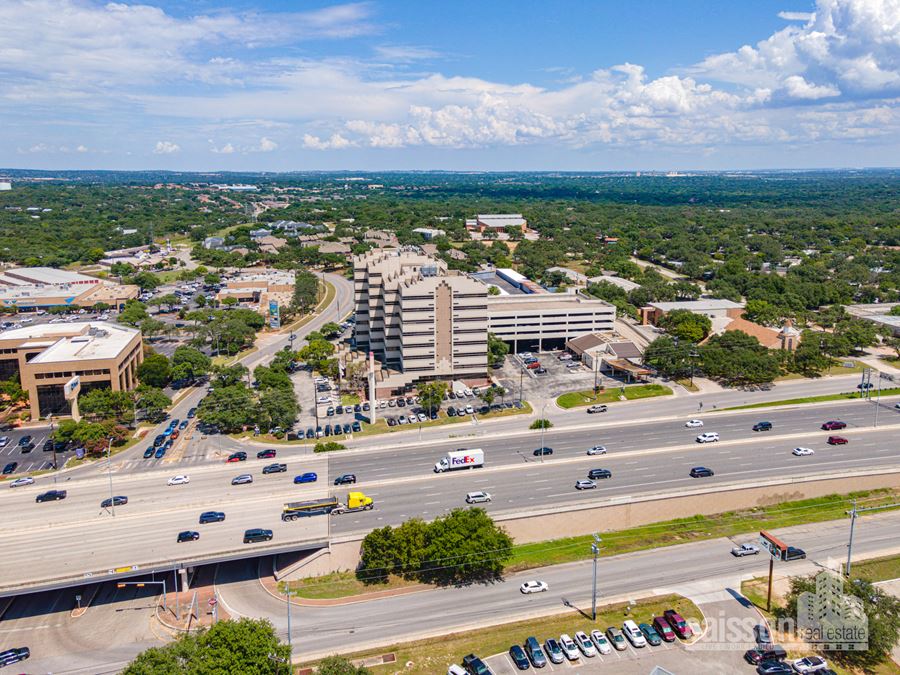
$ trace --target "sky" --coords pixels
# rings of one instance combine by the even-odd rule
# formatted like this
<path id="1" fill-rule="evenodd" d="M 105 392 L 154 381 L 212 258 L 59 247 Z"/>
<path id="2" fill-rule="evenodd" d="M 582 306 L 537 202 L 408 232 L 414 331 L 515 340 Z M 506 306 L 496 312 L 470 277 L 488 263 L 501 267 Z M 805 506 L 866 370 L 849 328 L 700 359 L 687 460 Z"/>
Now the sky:
<path id="1" fill-rule="evenodd" d="M 342 3 L 294 0 L 149 0 L 146 4 L 85 0 L 4 0 L 0 5 L 0 167 L 54 169 L 142 169 L 263 171 L 318 170 L 689 170 L 900 166 L 900 0 L 755 0 L 746 3 L 715 0 L 456 0 L 449 2 L 382 0 Z"/>

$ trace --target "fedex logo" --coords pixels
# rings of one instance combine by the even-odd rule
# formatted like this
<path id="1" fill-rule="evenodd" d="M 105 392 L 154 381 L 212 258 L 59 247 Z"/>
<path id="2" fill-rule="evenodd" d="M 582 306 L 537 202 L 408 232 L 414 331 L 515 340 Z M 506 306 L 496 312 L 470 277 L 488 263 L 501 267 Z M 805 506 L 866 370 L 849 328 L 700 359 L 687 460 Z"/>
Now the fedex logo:
<path id="1" fill-rule="evenodd" d="M 475 456 L 467 455 L 463 457 L 451 457 L 451 464 L 455 466 L 460 466 L 475 463 Z"/>

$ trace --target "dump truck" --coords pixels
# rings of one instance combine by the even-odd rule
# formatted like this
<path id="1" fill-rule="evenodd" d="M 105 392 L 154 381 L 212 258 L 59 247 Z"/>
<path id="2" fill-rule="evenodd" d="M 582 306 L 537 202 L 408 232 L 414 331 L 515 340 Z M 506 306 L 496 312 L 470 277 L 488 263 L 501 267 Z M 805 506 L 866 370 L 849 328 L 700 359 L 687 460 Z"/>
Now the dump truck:
<path id="1" fill-rule="evenodd" d="M 337 497 L 331 497 L 305 501 L 285 503 L 283 507 L 282 520 L 289 521 L 304 517 L 325 514 L 337 514 L 369 510 L 375 507 L 372 499 L 361 492 L 350 492 L 345 503 L 341 503 Z"/>
<path id="2" fill-rule="evenodd" d="M 484 451 L 477 448 L 475 449 L 460 449 L 449 452 L 434 465 L 434 472 L 438 473 L 460 469 L 478 468 L 484 465 Z"/>

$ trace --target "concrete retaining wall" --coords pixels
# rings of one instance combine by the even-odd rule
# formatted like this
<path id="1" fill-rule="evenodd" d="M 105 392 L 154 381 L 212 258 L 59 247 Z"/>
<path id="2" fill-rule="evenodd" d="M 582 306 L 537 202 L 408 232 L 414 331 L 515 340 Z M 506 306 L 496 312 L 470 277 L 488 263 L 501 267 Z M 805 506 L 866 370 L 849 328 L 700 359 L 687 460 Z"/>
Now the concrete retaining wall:
<path id="1" fill-rule="evenodd" d="M 677 518 L 714 514 L 790 501 L 882 488 L 900 488 L 900 470 L 872 470 L 849 476 L 845 473 L 831 477 L 783 479 L 759 486 L 722 486 L 647 495 L 615 497 L 595 505 L 566 506 L 495 517 L 496 521 L 504 526 L 517 543 L 529 543 L 548 540 L 548 532 L 563 536 L 575 536 L 629 528 Z M 310 560 L 308 565 L 299 565 L 280 578 L 294 579 L 356 569 L 360 559 L 361 536 L 350 536 L 333 540 L 329 551 Z"/>

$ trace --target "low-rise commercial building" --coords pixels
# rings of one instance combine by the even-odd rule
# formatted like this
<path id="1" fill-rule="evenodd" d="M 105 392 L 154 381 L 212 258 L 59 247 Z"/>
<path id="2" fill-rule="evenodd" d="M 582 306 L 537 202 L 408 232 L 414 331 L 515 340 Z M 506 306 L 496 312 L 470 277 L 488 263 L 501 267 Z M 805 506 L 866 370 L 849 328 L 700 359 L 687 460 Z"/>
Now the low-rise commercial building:
<path id="1" fill-rule="evenodd" d="M 710 318 L 711 320 L 740 318 L 744 309 L 744 304 L 724 299 L 702 299 L 691 301 L 657 302 L 651 303 L 646 307 L 640 309 L 643 324 L 651 324 L 656 325 L 663 316 L 672 311 L 679 310 L 684 310 Z"/>
<path id="2" fill-rule="evenodd" d="M 137 298 L 139 294 L 138 286 L 119 284 L 83 274 L 51 268 L 13 268 L 0 274 L 0 306 L 21 311 L 31 311 L 56 306 L 91 307 L 101 302 L 115 308 L 121 308 L 128 299 Z"/>
<path id="3" fill-rule="evenodd" d="M 137 368 L 143 360 L 141 334 L 139 330 L 116 324 L 101 322 L 83 322 L 67 324 L 42 324 L 0 332 L 0 380 L 18 375 L 23 389 L 28 392 L 32 419 L 37 419 L 52 414 L 68 414 L 69 404 L 64 395 L 63 386 L 75 376 L 80 377 L 82 394 L 93 388 L 110 388 L 116 391 L 134 389 L 137 385 Z"/>
<path id="4" fill-rule="evenodd" d="M 227 298 L 233 298 L 239 303 L 248 305 L 257 312 L 271 320 L 270 312 L 271 302 L 279 307 L 288 305 L 292 302 L 295 285 L 295 275 L 293 271 L 265 270 L 264 271 L 248 272 L 226 281 L 224 287 L 219 290 L 216 295 L 216 300 L 221 303 Z"/>
<path id="5" fill-rule="evenodd" d="M 872 303 L 866 304 L 849 305 L 845 307 L 848 313 L 855 317 L 873 322 L 881 328 L 890 330 L 894 336 L 900 336 L 900 315 L 891 315 L 890 312 L 895 307 L 900 306 L 900 303 Z"/>
<path id="6" fill-rule="evenodd" d="M 465 221 L 466 228 L 471 232 L 476 232 L 483 233 L 486 231 L 491 231 L 495 232 L 505 231 L 509 228 L 519 229 L 524 235 L 527 229 L 527 220 L 520 214 L 480 214 L 472 218 Z"/>

